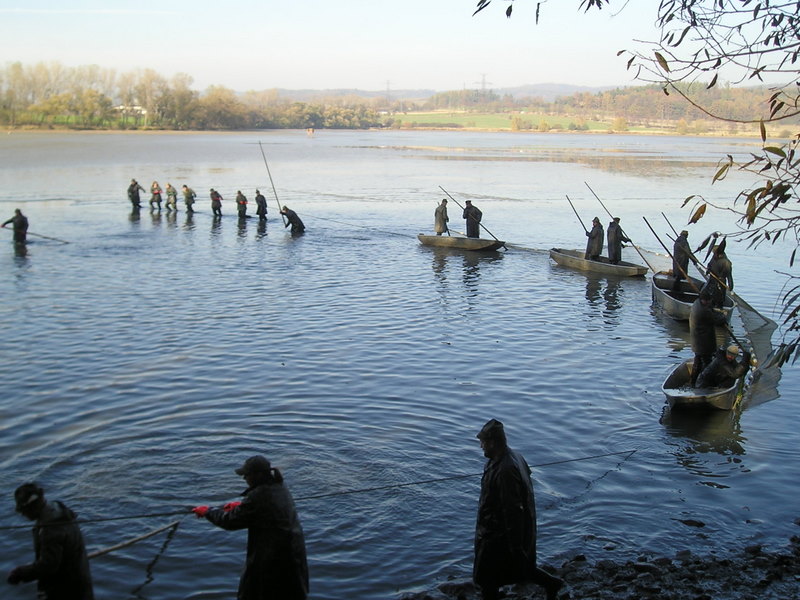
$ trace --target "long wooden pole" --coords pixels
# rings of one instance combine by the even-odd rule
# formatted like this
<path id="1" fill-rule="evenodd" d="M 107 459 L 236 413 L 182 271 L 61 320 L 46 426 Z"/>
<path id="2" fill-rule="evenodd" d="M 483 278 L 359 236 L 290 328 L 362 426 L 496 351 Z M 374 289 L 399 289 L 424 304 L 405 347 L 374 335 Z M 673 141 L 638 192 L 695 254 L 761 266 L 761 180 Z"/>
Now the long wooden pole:
<path id="1" fill-rule="evenodd" d="M 647 225 L 660 244 L 675 263 L 674 258 L 668 248 L 663 243 L 660 238 L 645 217 L 642 217 Z M 731 337 L 740 347 L 744 349 L 745 347 L 737 338 L 733 332 L 729 324 L 726 322 L 724 326 Z M 699 295 L 700 291 L 684 271 L 684 275 L 686 276 L 689 283 L 697 292 Z"/>
<path id="2" fill-rule="evenodd" d="M 285 227 L 286 225 L 286 220 L 284 215 L 282 212 L 282 207 L 278 197 L 277 193 L 266 158 L 261 141 L 258 142 L 264 162 L 268 174 L 275 198 L 277 204 L 279 209 L 279 214 L 281 214 L 281 219 Z"/>
<path id="3" fill-rule="evenodd" d="M 463 210 L 464 207 L 448 192 L 441 186 L 439 186 L 441 190 Z M 497 241 L 501 241 L 480 222 L 478 222 L 479 226 L 483 228 L 490 235 Z M 502 247 L 506 247 L 504 242 Z"/>
<path id="4" fill-rule="evenodd" d="M 71 243 L 68 241 L 57 238 L 44 235 L 35 233 L 27 230 L 26 234 L 29 235 L 39 237 L 45 239 L 51 240 L 66 244 Z M 4 226 L 3 225 L 2 229 L 9 231 L 14 231 Z"/>
<path id="5" fill-rule="evenodd" d="M 588 230 L 582 221 L 578 213 L 570 199 L 568 195 L 565 196 L 568 201 L 579 222 L 586 233 L 588 234 Z"/>
<path id="6" fill-rule="evenodd" d="M 631 244 L 635 249 L 642 259 L 648 266 L 653 273 L 657 272 L 642 253 L 637 245 L 631 240 Z M 592 193 L 607 213 L 613 220 L 613 216 L 599 197 L 589 185 L 587 182 L 584 182 L 587 187 Z M 622 234 L 630 240 L 630 238 L 625 234 L 624 230 L 620 227 Z"/>
<path id="7" fill-rule="evenodd" d="M 709 277 L 712 277 L 723 286 L 730 295 L 742 306 L 747 310 L 756 314 L 763 320 L 765 324 L 775 323 L 763 315 L 727 286 L 726 282 L 722 280 L 713 273 L 707 270 L 690 250 L 689 256 L 696 268 L 707 281 Z M 662 215 L 677 237 L 678 234 L 665 214 L 662 211 Z"/>

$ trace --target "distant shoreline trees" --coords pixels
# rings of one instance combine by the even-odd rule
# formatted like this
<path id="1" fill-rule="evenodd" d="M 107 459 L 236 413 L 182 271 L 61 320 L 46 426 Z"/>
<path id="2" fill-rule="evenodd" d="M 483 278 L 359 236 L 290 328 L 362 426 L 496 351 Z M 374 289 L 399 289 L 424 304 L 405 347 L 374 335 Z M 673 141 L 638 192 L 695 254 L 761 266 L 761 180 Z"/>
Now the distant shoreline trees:
<path id="1" fill-rule="evenodd" d="M 489 113 L 556 115 L 568 117 L 577 123 L 600 120 L 632 127 L 657 127 L 669 122 L 676 133 L 691 133 L 699 130 L 685 125 L 704 119 L 704 114 L 675 95 L 667 97 L 658 85 L 633 86 L 595 93 L 582 92 L 548 101 L 534 97 L 501 96 L 490 90 L 462 90 L 442 92 L 418 101 L 351 95 L 321 97 L 311 102 L 302 102 L 281 96 L 277 90 L 250 91 L 239 94 L 223 86 L 211 86 L 202 92 L 191 89 L 193 79 L 188 74 L 179 74 L 167 79 L 150 68 L 120 74 L 97 66 L 66 67 L 56 62 L 25 65 L 17 62 L 0 69 L 0 125 L 6 127 L 132 130 L 232 130 L 257 129 L 358 129 L 409 126 L 405 113 L 415 111 L 471 111 Z M 720 87 L 696 90 L 717 111 L 734 120 L 763 111 L 763 89 Z M 541 122 L 532 123 L 518 116 L 509 118 L 509 129 L 547 131 L 558 126 L 543 128 Z"/>

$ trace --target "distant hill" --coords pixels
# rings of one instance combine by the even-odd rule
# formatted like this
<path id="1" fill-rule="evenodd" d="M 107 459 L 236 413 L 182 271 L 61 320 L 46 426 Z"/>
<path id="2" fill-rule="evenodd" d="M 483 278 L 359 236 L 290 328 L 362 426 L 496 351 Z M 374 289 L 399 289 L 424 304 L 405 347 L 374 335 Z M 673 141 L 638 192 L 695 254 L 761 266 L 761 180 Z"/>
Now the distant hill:
<path id="1" fill-rule="evenodd" d="M 570 96 L 579 92 L 597 93 L 616 88 L 622 86 L 615 86 L 593 87 L 551 83 L 529 84 L 515 87 L 499 88 L 492 88 L 491 91 L 501 96 L 509 95 L 518 98 L 532 97 L 550 101 L 562 96 Z M 306 89 L 295 90 L 278 88 L 277 92 L 281 97 L 302 102 L 311 102 L 322 98 L 343 97 L 378 98 L 384 98 L 388 95 L 386 90 L 371 91 L 366 90 L 345 88 L 316 90 Z M 425 89 L 389 89 L 388 94 L 392 100 L 426 100 L 442 90 Z"/>

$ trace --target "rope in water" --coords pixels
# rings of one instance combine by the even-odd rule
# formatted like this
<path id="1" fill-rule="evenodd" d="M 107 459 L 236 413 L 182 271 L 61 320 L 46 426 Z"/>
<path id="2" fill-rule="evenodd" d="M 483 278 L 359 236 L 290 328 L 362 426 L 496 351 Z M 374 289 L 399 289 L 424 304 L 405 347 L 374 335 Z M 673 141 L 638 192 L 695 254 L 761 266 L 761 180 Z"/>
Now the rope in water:
<path id="1" fill-rule="evenodd" d="M 425 485 L 479 476 L 483 473 L 469 473 L 416 481 L 364 488 L 297 497 L 295 501 L 300 501 L 341 496 L 387 490 L 419 485 Z M 82 524 L 170 516 L 185 515 L 191 512 L 192 507 L 186 507 L 180 510 L 132 515 L 77 520 L 76 524 Z M 619 456 L 626 455 L 624 460 L 627 461 L 637 450 L 630 450 L 599 454 L 532 465 L 532 469 L 613 456 Z M 31 525 L 16 525 L 0 527 L 0 531 L 19 529 L 27 529 Z"/>

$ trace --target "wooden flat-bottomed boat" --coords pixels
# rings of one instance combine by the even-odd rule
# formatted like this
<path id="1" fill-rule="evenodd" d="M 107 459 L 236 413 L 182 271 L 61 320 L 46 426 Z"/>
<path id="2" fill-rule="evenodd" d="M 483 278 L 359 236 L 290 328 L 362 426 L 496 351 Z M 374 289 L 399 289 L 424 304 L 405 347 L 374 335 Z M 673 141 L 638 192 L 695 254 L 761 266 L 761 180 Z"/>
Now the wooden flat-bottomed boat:
<path id="1" fill-rule="evenodd" d="M 614 275 L 626 277 L 644 276 L 649 271 L 647 267 L 624 261 L 614 264 L 610 263 L 606 257 L 599 257 L 598 260 L 593 260 L 585 259 L 585 251 L 556 248 L 550 249 L 550 257 L 559 265 L 575 269 L 610 275 Z"/>
<path id="2" fill-rule="evenodd" d="M 670 272 L 662 271 L 654 274 L 652 280 L 652 301 L 661 308 L 667 315 L 676 320 L 683 321 L 688 321 L 692 305 L 699 295 L 699 290 L 705 285 L 703 281 L 692 277 L 691 281 L 681 280 L 677 290 L 673 290 L 674 280 Z M 725 313 L 726 320 L 730 322 L 731 314 L 735 307 L 735 302 L 727 293 L 721 310 Z"/>
<path id="3" fill-rule="evenodd" d="M 728 388 L 692 388 L 690 383 L 693 358 L 676 366 L 667 377 L 662 386 L 662 390 L 671 409 L 677 410 L 684 409 L 705 409 L 732 410 L 743 392 L 743 378 L 739 378 Z"/>
<path id="4" fill-rule="evenodd" d="M 494 251 L 504 246 L 505 242 L 495 239 L 471 238 L 463 236 L 449 235 L 429 235 L 420 233 L 417 237 L 421 244 L 426 246 L 477 251 Z"/>

